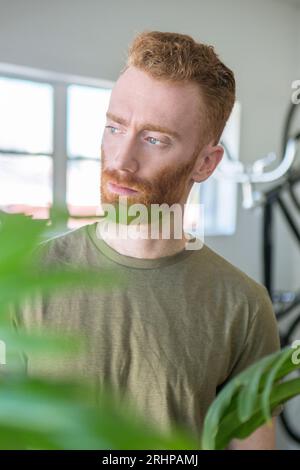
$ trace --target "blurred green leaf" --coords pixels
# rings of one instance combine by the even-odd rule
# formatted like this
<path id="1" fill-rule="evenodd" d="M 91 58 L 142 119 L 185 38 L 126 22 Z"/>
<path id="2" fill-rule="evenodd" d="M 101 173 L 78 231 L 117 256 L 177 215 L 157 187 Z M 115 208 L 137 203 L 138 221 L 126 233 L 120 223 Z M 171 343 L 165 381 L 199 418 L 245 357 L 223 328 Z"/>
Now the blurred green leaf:
<path id="1" fill-rule="evenodd" d="M 210 407 L 205 418 L 202 436 L 202 449 L 208 449 L 225 448 L 233 438 L 244 438 L 249 435 L 258 427 L 270 420 L 272 411 L 279 405 L 296 395 L 300 393 L 300 389 L 296 387 L 298 382 L 288 381 L 291 386 L 282 388 L 278 381 L 293 371 L 300 368 L 300 364 L 293 364 L 292 357 L 295 350 L 288 346 L 286 348 L 264 357 L 232 379 L 220 392 Z M 286 391 L 286 396 L 282 395 L 282 390 Z M 279 396 L 281 401 L 277 400 Z"/>

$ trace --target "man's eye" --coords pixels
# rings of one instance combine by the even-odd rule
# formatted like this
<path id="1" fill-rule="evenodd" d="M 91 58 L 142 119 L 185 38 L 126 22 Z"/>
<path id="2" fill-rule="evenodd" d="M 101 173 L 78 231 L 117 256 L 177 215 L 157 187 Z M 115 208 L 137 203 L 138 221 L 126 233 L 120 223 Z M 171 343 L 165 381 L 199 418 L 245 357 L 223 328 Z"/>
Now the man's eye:
<path id="1" fill-rule="evenodd" d="M 164 143 L 158 139 L 153 137 L 149 137 L 148 139 L 152 140 L 152 144 L 153 142 L 154 141 L 162 143 Z"/>
<path id="2" fill-rule="evenodd" d="M 106 128 L 111 129 L 111 131 L 110 133 L 114 134 L 114 132 L 112 132 L 113 129 L 117 130 L 117 128 L 113 126 L 107 125 L 109 126 L 105 126 Z"/>
<path id="3" fill-rule="evenodd" d="M 145 140 L 150 139 L 150 143 L 154 145 L 157 145 L 157 143 L 164 144 L 166 143 L 164 142 L 159 139 L 153 137 L 149 137 Z M 110 125 L 108 125 L 104 127 L 110 129 L 110 133 L 112 134 L 116 134 L 115 130 L 116 131 L 118 131 L 118 128 Z"/>

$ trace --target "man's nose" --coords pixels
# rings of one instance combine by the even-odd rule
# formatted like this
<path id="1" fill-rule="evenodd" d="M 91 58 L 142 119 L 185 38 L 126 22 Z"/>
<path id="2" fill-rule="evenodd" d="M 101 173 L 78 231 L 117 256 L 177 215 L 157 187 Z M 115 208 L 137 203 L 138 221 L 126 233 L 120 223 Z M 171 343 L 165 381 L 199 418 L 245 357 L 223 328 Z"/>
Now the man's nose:
<path id="1" fill-rule="evenodd" d="M 119 144 L 117 149 L 115 149 L 115 153 L 112 164 L 113 168 L 120 171 L 123 170 L 125 171 L 136 172 L 138 168 L 138 162 L 137 158 L 138 154 L 138 151 L 134 136 L 125 136 Z"/>

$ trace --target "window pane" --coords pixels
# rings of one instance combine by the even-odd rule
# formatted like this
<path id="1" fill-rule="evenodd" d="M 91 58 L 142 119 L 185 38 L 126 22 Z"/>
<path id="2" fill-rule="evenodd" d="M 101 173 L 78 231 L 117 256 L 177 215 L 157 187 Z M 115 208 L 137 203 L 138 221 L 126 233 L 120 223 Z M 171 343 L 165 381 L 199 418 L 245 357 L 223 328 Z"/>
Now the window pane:
<path id="1" fill-rule="evenodd" d="M 53 91 L 52 86 L 47 84 L 23 80 L 0 77 L 0 150 L 11 151 L 46 154 L 52 153 L 53 149 Z"/>
<path id="2" fill-rule="evenodd" d="M 80 218 L 70 218 L 67 226 L 71 229 L 75 228 L 93 221 L 84 217 L 91 216 L 95 215 L 95 220 L 97 219 L 96 215 L 99 214 L 100 206 L 100 161 L 68 160 L 67 185 L 67 203 L 70 215 L 73 216 L 80 216 Z"/>
<path id="3" fill-rule="evenodd" d="M 204 183 L 194 183 L 188 198 L 186 205 L 184 219 L 184 230 L 187 232 L 197 236 L 202 239 L 209 231 L 211 226 L 214 222 L 213 216 L 215 211 L 214 204 L 213 189 L 211 184 L 205 187 Z M 207 187 L 212 197 L 202 197 L 207 196 Z"/>
<path id="4" fill-rule="evenodd" d="M 79 156 L 96 158 L 100 156 L 101 141 L 106 119 L 105 115 L 108 107 L 111 91 L 111 89 L 90 87 L 84 86 L 72 85 L 68 87 L 68 126 L 67 145 L 69 157 Z"/>
<path id="5" fill-rule="evenodd" d="M 188 199 L 185 217 L 185 230 L 202 238 L 204 232 L 205 236 L 227 235 L 231 235 L 235 232 L 236 222 L 237 190 L 237 185 L 234 181 L 218 178 L 218 180 L 213 172 L 210 177 L 201 183 L 194 183 Z M 224 143 L 229 151 L 232 158 L 238 161 L 239 153 L 240 115 L 241 109 L 240 104 L 236 101 L 230 117 L 227 122 L 220 140 Z M 222 166 L 223 159 L 220 164 Z M 191 202 L 191 210 L 189 207 Z"/>
<path id="6" fill-rule="evenodd" d="M 52 201 L 52 157 L 40 156 L 24 156 L 0 155 L 0 208 L 9 212 L 20 212 L 33 215 L 39 218 L 47 218 Z"/>

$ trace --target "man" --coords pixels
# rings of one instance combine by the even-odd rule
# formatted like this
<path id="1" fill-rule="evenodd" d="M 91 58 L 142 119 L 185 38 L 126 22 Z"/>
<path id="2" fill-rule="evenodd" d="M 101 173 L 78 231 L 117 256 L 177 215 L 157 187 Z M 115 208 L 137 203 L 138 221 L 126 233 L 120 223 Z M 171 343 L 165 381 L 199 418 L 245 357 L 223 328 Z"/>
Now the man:
<path id="1" fill-rule="evenodd" d="M 71 263 L 116 269 L 129 281 L 126 290 L 90 291 L 81 290 L 70 295 L 54 296 L 23 312 L 23 322 L 28 326 L 38 323 L 84 333 L 90 345 L 86 359 L 76 365 L 76 372 L 93 376 L 98 386 L 108 382 L 116 392 L 128 396 L 142 415 L 166 431 L 174 421 L 199 436 L 207 409 L 223 384 L 258 359 L 280 348 L 276 321 L 266 289 L 205 245 L 198 249 L 189 249 L 191 241 L 181 228 L 181 237 L 175 237 L 175 223 L 173 219 L 168 237 L 152 237 L 148 234 L 154 220 L 149 216 L 152 205 L 161 204 L 184 206 L 194 182 L 203 182 L 211 175 L 223 156 L 223 148 L 218 143 L 235 101 L 235 81 L 232 71 L 221 62 L 211 46 L 197 43 L 188 35 L 154 31 L 138 34 L 130 48 L 127 63 L 112 91 L 101 148 L 101 203 L 118 207 L 118 219 L 109 218 L 106 226 L 100 221 L 55 238 L 46 243 L 45 262 Z M 275 449 L 275 415 L 281 412 L 279 407 L 274 413 L 273 426 L 263 426 L 243 441 L 233 440 L 229 449 Z M 130 206 L 137 203 L 147 208 L 147 218 L 141 225 L 131 224 L 126 237 L 112 228 L 128 227 L 128 219 L 122 226 L 120 218 L 125 202 Z M 71 362 L 58 364 L 54 373 L 70 371 L 75 366 Z M 39 368 L 36 357 L 30 366 L 32 372 Z"/>

